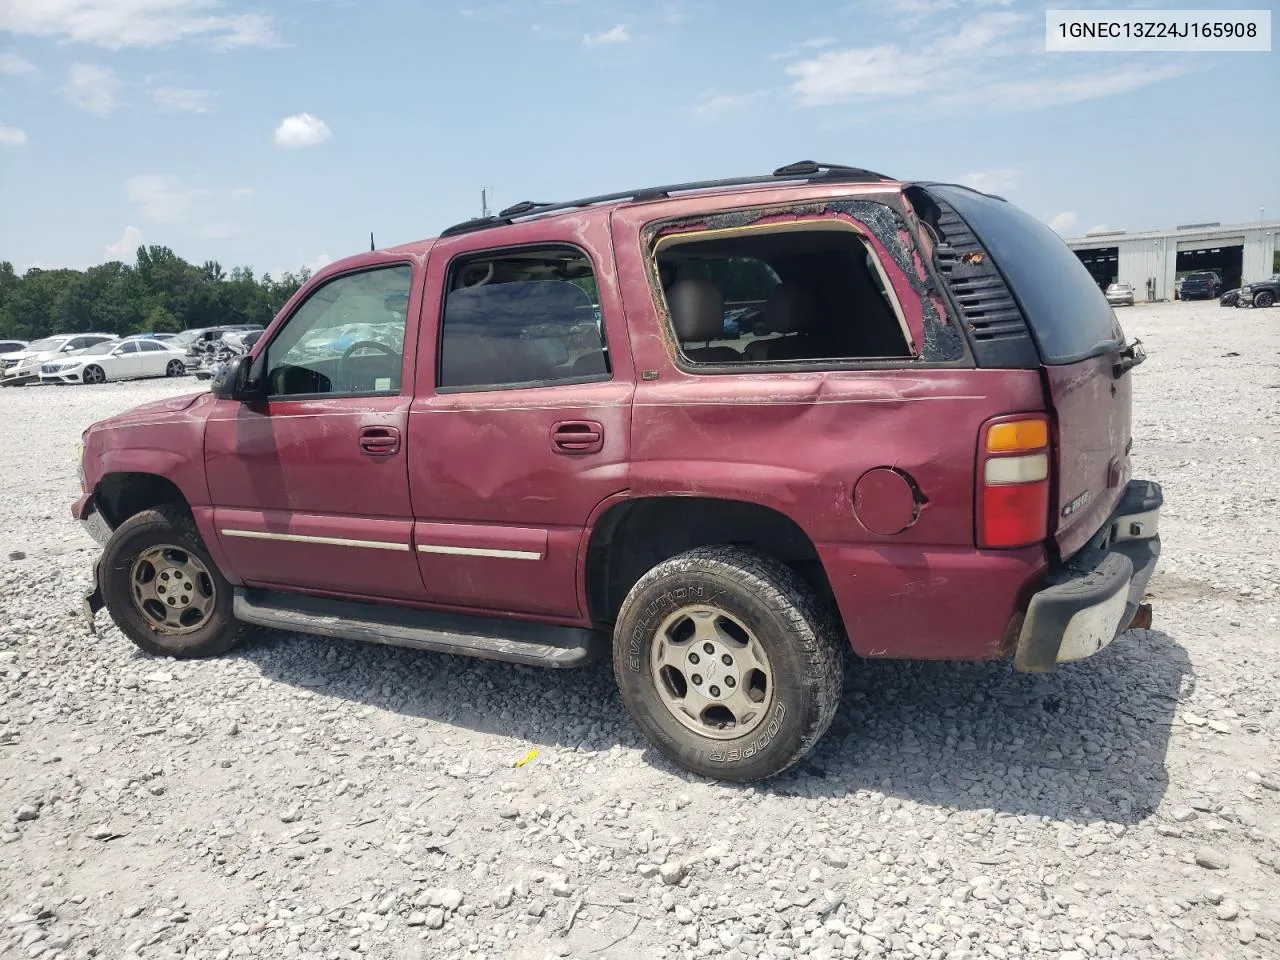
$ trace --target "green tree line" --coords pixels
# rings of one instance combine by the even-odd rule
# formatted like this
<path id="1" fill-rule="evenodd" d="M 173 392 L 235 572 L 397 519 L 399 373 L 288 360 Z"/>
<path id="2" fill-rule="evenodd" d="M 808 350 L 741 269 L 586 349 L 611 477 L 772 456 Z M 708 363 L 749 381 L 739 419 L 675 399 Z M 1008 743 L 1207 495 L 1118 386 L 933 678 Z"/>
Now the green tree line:
<path id="1" fill-rule="evenodd" d="M 257 279 L 249 267 L 236 267 L 228 274 L 219 263 L 210 260 L 199 267 L 187 262 L 166 246 L 139 246 L 134 264 L 112 261 L 85 270 L 32 268 L 19 276 L 9 261 L 0 261 L 0 338 L 35 340 L 52 334 L 97 331 L 122 335 L 141 332 L 169 332 L 208 326 L 251 323 L 266 324 L 310 275 L 309 269 L 284 273 L 278 280 L 266 274 Z"/>

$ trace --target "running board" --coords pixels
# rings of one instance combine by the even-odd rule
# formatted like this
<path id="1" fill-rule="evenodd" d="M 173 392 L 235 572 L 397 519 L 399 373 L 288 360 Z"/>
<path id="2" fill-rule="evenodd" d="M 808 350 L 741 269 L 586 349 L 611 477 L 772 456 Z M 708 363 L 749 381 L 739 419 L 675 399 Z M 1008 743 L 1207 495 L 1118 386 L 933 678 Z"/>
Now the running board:
<path id="1" fill-rule="evenodd" d="M 241 588 L 234 591 L 233 615 L 243 622 L 281 630 L 376 643 L 552 668 L 578 667 L 604 654 L 607 644 L 605 637 L 597 631 L 522 621 L 439 613 L 403 607 L 329 599 L 302 594 Z"/>

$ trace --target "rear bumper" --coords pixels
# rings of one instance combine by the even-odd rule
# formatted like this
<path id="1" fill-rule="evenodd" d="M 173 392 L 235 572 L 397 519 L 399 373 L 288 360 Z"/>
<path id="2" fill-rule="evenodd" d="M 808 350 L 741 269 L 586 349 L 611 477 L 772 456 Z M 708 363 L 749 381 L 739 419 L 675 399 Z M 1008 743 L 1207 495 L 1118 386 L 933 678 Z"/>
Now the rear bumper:
<path id="1" fill-rule="evenodd" d="M 1131 481 L 1118 508 L 1083 549 L 1050 576 L 1050 585 L 1034 594 L 1025 615 L 1015 653 L 1015 668 L 1025 672 L 1045 672 L 1061 663 L 1084 659 L 1106 647 L 1133 622 L 1160 554 L 1158 520 L 1163 501 L 1160 485 L 1150 481 Z"/>

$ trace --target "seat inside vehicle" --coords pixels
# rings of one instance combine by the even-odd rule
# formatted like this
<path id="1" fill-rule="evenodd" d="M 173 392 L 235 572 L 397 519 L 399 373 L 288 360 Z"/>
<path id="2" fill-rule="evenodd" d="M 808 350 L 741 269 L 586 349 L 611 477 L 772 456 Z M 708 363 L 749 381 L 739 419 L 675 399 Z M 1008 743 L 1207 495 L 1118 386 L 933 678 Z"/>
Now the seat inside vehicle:
<path id="1" fill-rule="evenodd" d="M 659 243 L 657 264 L 672 325 L 683 357 L 693 364 L 785 363 L 908 357 L 914 355 L 907 327 L 888 293 L 885 280 L 869 248 L 857 232 L 824 224 L 805 230 L 758 231 L 699 239 L 697 234 Z"/>
<path id="2" fill-rule="evenodd" d="M 439 364 L 439 387 L 449 389 L 513 386 L 608 378 L 610 371 L 603 321 L 590 262 L 584 254 L 571 248 L 540 248 L 462 262 L 452 267 L 442 321 Z"/>

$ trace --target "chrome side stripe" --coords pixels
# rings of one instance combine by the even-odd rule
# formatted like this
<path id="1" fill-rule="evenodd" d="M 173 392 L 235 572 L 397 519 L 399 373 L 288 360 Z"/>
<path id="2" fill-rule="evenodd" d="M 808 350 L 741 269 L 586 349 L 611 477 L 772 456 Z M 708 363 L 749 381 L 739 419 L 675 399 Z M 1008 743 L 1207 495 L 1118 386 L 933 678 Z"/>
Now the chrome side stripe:
<path id="1" fill-rule="evenodd" d="M 543 556 L 541 552 L 516 550 L 477 548 L 428 544 L 418 544 L 417 551 L 424 553 L 478 557 L 530 560 L 540 560 Z"/>
<path id="2" fill-rule="evenodd" d="M 219 532 L 224 536 L 241 538 L 319 544 L 396 551 L 408 551 L 412 548 L 406 543 L 402 543 L 330 537 L 233 529 L 224 529 Z"/>

